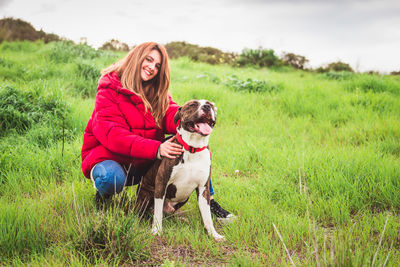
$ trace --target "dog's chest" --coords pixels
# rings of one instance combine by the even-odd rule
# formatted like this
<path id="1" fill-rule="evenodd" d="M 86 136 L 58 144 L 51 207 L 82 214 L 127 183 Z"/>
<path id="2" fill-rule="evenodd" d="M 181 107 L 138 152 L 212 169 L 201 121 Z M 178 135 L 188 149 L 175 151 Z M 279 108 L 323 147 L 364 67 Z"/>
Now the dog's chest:
<path id="1" fill-rule="evenodd" d="M 190 195 L 197 187 L 206 185 L 210 174 L 211 163 L 211 159 L 209 149 L 204 150 L 196 153 L 191 153 L 187 151 L 184 152 L 183 157 L 181 161 L 178 165 L 174 166 L 171 175 L 168 185 L 173 184 L 176 188 L 176 192 L 174 197 L 169 200 L 174 201 L 185 201 Z"/>

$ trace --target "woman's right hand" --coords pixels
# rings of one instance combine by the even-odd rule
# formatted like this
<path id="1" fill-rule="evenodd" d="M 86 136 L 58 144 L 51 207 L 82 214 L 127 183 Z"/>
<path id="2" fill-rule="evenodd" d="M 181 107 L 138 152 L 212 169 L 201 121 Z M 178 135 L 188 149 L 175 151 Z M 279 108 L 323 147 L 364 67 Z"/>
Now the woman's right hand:
<path id="1" fill-rule="evenodd" d="M 176 143 L 172 142 L 177 137 L 173 136 L 175 137 L 170 138 L 160 145 L 159 150 L 160 154 L 162 157 L 166 157 L 172 159 L 176 158 L 179 155 L 184 151 L 181 145 Z"/>

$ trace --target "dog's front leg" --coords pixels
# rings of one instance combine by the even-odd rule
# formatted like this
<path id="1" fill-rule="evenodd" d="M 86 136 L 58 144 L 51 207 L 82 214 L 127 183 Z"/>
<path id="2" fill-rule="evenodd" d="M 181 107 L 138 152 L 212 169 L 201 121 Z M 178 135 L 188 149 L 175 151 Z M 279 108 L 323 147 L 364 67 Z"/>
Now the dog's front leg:
<path id="1" fill-rule="evenodd" d="M 163 198 L 159 198 L 155 197 L 154 200 L 154 213 L 152 229 L 152 233 L 155 235 L 160 235 L 162 231 L 162 226 L 163 212 L 163 208 L 165 196 L 161 197 Z"/>
<path id="2" fill-rule="evenodd" d="M 169 176 L 171 172 L 171 165 L 168 159 L 163 159 L 157 172 L 155 181 L 154 204 L 154 214 L 152 228 L 152 233 L 155 235 L 160 235 L 162 231 L 163 208 L 164 204 L 165 197 L 166 191 L 166 187 L 169 180 Z"/>
<path id="3" fill-rule="evenodd" d="M 205 227 L 209 234 L 217 241 L 221 241 L 225 240 L 224 236 L 221 235 L 217 233 L 213 225 L 211 214 L 209 201 L 206 197 L 210 198 L 209 197 L 209 192 L 206 191 L 209 189 L 204 186 L 198 188 L 198 203 L 200 211 L 203 221 Z"/>

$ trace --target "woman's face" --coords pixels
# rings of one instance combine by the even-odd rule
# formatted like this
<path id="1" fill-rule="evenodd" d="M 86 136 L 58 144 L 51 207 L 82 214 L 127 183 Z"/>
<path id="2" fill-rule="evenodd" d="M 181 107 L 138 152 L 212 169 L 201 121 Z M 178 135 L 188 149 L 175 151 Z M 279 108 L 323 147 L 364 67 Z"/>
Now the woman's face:
<path id="1" fill-rule="evenodd" d="M 142 64 L 141 69 L 141 77 L 143 81 L 148 81 L 154 78 L 157 74 L 161 66 L 161 55 L 157 50 L 153 49 L 146 57 Z"/>

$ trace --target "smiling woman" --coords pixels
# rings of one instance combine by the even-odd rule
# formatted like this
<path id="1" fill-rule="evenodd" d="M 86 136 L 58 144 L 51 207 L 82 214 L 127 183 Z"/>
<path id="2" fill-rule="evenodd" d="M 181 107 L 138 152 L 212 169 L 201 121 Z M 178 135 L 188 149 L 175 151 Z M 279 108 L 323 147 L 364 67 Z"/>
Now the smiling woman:
<path id="1" fill-rule="evenodd" d="M 161 57 L 160 53 L 156 50 L 152 50 L 142 63 L 141 76 L 142 80 L 144 81 L 148 81 L 154 78 L 157 74 L 160 68 L 161 58 Z"/>

